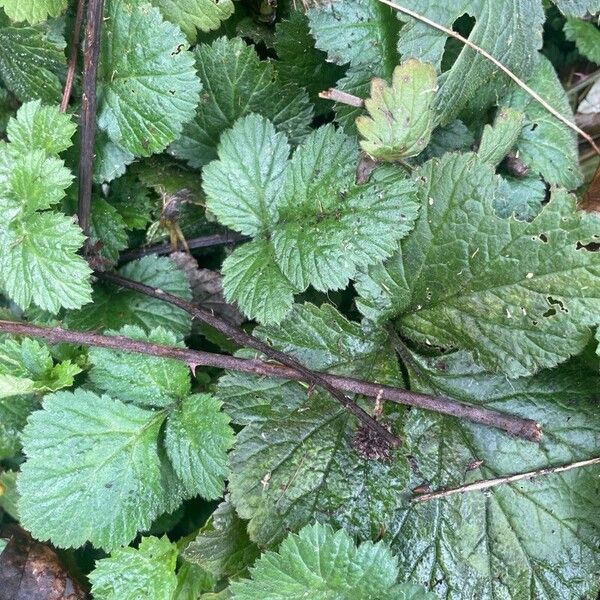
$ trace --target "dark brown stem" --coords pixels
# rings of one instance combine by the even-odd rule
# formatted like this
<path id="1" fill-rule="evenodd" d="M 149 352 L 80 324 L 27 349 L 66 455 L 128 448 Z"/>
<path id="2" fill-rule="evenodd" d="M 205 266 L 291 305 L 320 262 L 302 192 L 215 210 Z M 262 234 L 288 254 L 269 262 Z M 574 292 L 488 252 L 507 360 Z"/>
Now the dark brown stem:
<path id="1" fill-rule="evenodd" d="M 363 424 L 371 429 L 394 448 L 400 444 L 400 440 L 359 406 L 327 381 L 321 374 L 312 371 L 290 356 L 270 346 L 229 323 L 221 317 L 167 292 L 140 283 L 123 277 L 115 273 L 97 273 L 97 277 L 121 287 L 127 288 L 157 299 L 165 301 L 186 311 L 194 318 L 199 320 L 223 334 L 241 346 L 255 349 L 269 358 L 295 370 L 303 380 L 312 386 L 317 386 L 323 388 L 359 419 Z"/>
<path id="2" fill-rule="evenodd" d="M 60 107 L 61 112 L 66 112 L 70 100 L 76 67 L 80 40 L 80 36 L 85 0 L 78 0 L 75 19 L 72 33 L 71 46 L 68 62 L 66 80 Z"/>
<path id="3" fill-rule="evenodd" d="M 103 0 L 88 0 L 85 35 L 83 77 L 83 86 L 81 116 L 79 176 L 79 199 L 78 212 L 79 224 L 85 235 L 89 236 L 92 185 L 93 169 L 93 159 L 96 123 L 96 110 L 97 106 L 96 89 L 97 70 L 100 51 L 100 37 L 103 18 Z"/>
<path id="4" fill-rule="evenodd" d="M 168 346 L 136 340 L 121 336 L 109 336 L 91 332 L 70 331 L 57 327 L 45 327 L 24 323 L 0 320 L 0 332 L 7 334 L 28 336 L 44 339 L 51 343 L 64 343 L 113 349 L 121 351 L 141 353 L 154 356 L 179 360 L 185 363 L 194 371 L 198 366 L 211 367 L 272 377 L 300 381 L 308 381 L 296 369 L 256 359 L 246 359 L 225 355 Z M 540 438 L 539 426 L 533 421 L 501 413 L 483 407 L 468 405 L 443 397 L 436 397 L 348 377 L 320 373 L 319 375 L 331 385 L 345 391 L 416 407 L 494 427 L 520 438 L 537 442 Z"/>
<path id="5" fill-rule="evenodd" d="M 250 239 L 241 234 L 231 231 L 223 233 L 203 236 L 187 240 L 187 245 L 190 250 L 200 248 L 239 243 Z M 171 243 L 163 243 L 145 248 L 141 248 L 125 251 L 120 256 L 120 262 L 127 262 L 147 255 L 156 254 L 162 255 L 171 253 L 173 250 Z"/>

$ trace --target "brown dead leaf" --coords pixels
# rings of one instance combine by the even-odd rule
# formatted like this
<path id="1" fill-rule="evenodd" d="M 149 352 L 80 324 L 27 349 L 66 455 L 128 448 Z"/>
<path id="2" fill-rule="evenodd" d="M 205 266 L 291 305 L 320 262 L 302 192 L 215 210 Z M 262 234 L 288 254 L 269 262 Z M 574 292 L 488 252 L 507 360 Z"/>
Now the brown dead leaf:
<path id="1" fill-rule="evenodd" d="M 0 556 L 0 600 L 84 600 L 89 597 L 79 583 L 72 578 L 55 551 L 49 546 L 33 539 L 28 532 L 14 524 L 3 528 L 0 535 L 3 539 L 8 539 L 8 544 Z"/>

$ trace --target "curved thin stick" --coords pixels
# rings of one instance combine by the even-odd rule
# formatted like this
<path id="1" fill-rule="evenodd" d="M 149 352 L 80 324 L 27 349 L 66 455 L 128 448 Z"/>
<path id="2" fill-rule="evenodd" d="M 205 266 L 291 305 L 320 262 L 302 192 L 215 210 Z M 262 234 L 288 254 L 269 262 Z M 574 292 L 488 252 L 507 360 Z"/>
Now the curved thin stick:
<path id="1" fill-rule="evenodd" d="M 527 472 L 486 480 L 479 480 L 459 487 L 439 490 L 429 493 L 422 494 L 412 498 L 411 502 L 416 503 L 429 501 L 471 491 L 479 491 L 488 489 L 503 484 L 507 484 L 546 475 L 564 472 L 574 469 L 600 464 L 600 457 L 596 457 L 590 459 L 578 461 L 573 463 L 551 467 L 547 467 Z"/>
<path id="2" fill-rule="evenodd" d="M 600 155 L 600 149 L 595 143 L 592 137 L 555 109 L 536 92 L 487 51 L 472 42 L 458 33 L 418 13 L 404 7 L 390 0 L 380 0 L 378 1 L 396 10 L 401 13 L 409 16 L 458 40 L 491 62 L 511 79 L 522 89 L 533 98 L 558 120 L 577 133 L 587 141 L 598 155 Z"/>

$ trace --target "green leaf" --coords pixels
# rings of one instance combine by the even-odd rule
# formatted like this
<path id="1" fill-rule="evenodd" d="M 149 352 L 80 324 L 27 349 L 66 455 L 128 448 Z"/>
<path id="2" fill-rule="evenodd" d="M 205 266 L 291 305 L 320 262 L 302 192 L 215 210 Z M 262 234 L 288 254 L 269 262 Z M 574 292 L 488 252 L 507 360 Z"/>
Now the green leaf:
<path id="1" fill-rule="evenodd" d="M 371 83 L 371 97 L 364 102 L 369 116 L 360 116 L 356 121 L 357 128 L 363 139 L 360 143 L 363 150 L 376 159 L 380 159 L 391 162 L 419 154 L 429 142 L 433 126 L 433 112 L 431 107 L 437 87 L 435 71 L 432 66 L 410 59 L 394 69 L 391 87 L 384 79 L 374 78 Z"/>
<path id="2" fill-rule="evenodd" d="M 172 600 L 177 584 L 175 569 L 177 558 L 177 547 L 166 538 L 151 537 L 143 537 L 138 549 L 128 547 L 117 549 L 110 557 L 96 561 L 96 567 L 89 576 L 92 586 L 92 592 L 96 600 L 139 600 L 143 598 L 155 600 Z"/>
<path id="3" fill-rule="evenodd" d="M 253 242 L 235 251 L 223 264 L 225 297 L 229 300 L 235 300 L 246 315 L 264 322 L 279 322 L 291 305 L 293 293 L 303 291 L 310 285 L 321 291 L 343 288 L 355 274 L 359 265 L 372 264 L 390 255 L 396 247 L 398 240 L 408 232 L 417 213 L 413 199 L 414 187 L 399 170 L 383 168 L 374 173 L 367 184 L 355 184 L 355 168 L 359 155 L 355 142 L 329 125 L 312 133 L 289 161 L 285 162 L 288 147 L 284 139 L 267 120 L 257 115 L 251 115 L 240 120 L 223 138 L 219 148 L 219 158 L 204 169 L 204 188 L 207 194 L 207 206 L 223 224 L 256 237 Z M 251 164 L 242 159 L 248 155 L 257 157 Z"/>
<path id="4" fill-rule="evenodd" d="M 546 186 L 543 180 L 535 175 L 528 175 L 522 178 L 517 178 L 505 176 L 502 185 L 501 193 L 496 196 L 494 200 L 494 210 L 499 217 L 507 218 L 514 214 L 516 219 L 521 220 L 530 221 L 539 213 L 546 198 Z"/>
<path id="5" fill-rule="evenodd" d="M 272 225 L 277 220 L 277 200 L 282 186 L 290 149 L 284 134 L 276 132 L 275 126 L 269 121 L 256 115 L 252 115 L 236 122 L 235 126 L 223 135 L 219 147 L 219 160 L 213 162 L 204 169 L 204 189 L 208 198 L 207 206 L 222 224 L 232 228 L 246 235 L 255 236 L 263 229 Z M 249 156 L 253 156 L 254 160 L 245 160 Z"/>
<path id="6" fill-rule="evenodd" d="M 89 357 L 92 367 L 89 373 L 90 380 L 98 389 L 114 395 L 123 401 L 130 402 L 143 406 L 162 407 L 168 406 L 188 396 L 191 390 L 191 385 L 188 365 L 180 361 L 134 353 L 102 348 L 90 348 Z M 109 332 L 136 340 L 147 341 L 170 346 L 184 347 L 175 334 L 161 327 L 156 328 L 147 333 L 139 326 L 127 325 L 117 332 Z"/>
<path id="7" fill-rule="evenodd" d="M 297 142 L 309 132 L 308 128 L 312 118 L 312 108 L 305 91 L 294 83 L 282 83 L 272 63 L 260 60 L 253 47 L 247 46 L 244 41 L 238 38 L 233 39 L 219 38 L 210 45 L 202 44 L 195 51 L 198 74 L 204 88 L 194 121 L 186 125 L 182 136 L 170 148 L 176 157 L 184 159 L 193 167 L 200 167 L 217 157 L 217 147 L 222 133 L 233 125 L 238 118 L 253 113 L 261 114 L 272 121 L 278 131 L 285 133 L 293 142 Z"/>
<path id="8" fill-rule="evenodd" d="M 229 472 L 227 462 L 227 451 L 233 446 L 234 434 L 229 424 L 230 418 L 220 411 L 221 403 L 208 394 L 197 394 L 186 397 L 168 417 L 165 433 L 165 442 L 166 450 L 175 471 L 182 482 L 187 496 L 200 495 L 207 499 L 216 499 L 223 495 L 225 480 Z"/>
<path id="9" fill-rule="evenodd" d="M 231 500 L 241 518 L 249 520 L 248 531 L 251 539 L 261 545 L 271 544 L 281 539 L 286 530 L 296 530 L 314 520 L 329 522 L 362 539 L 372 539 L 389 522 L 398 506 L 406 483 L 408 464 L 399 452 L 368 458 L 361 454 L 361 430 L 356 431 L 355 417 L 320 390 L 309 393 L 303 384 L 239 374 L 230 374 L 220 378 L 217 393 L 233 420 L 246 426 L 236 437 L 236 446 L 231 455 L 232 472 L 230 482 Z M 297 306 L 279 328 L 258 328 L 257 334 L 277 348 L 293 355 L 313 369 L 333 371 L 392 384 L 399 382 L 400 378 L 394 355 L 382 338 L 362 332 L 359 325 L 348 321 L 332 307 L 307 305 Z M 400 415 L 392 410 L 384 417 L 394 430 Z"/>
<path id="10" fill-rule="evenodd" d="M 599 12 L 600 12 L 600 6 L 597 0 L 553 0 L 554 4 L 560 9 L 563 14 L 569 17 L 584 17 L 588 12 L 591 16 Z"/>
<path id="11" fill-rule="evenodd" d="M 212 591 L 216 585 L 214 577 L 199 567 L 191 563 L 183 562 L 177 572 L 178 585 L 173 600 L 199 600 L 199 598 L 206 600 L 204 593 Z"/>
<path id="12" fill-rule="evenodd" d="M 498 110 L 493 126 L 486 125 L 483 132 L 478 151 L 478 155 L 481 161 L 495 167 L 500 163 L 514 146 L 521 133 L 523 125 L 524 117 L 523 113 L 508 107 L 503 107 Z"/>
<path id="13" fill-rule="evenodd" d="M 597 564 L 599 560 L 597 515 L 600 505 L 597 492 L 599 468 L 594 466 L 493 487 L 484 493 L 471 492 L 407 506 L 398 512 L 395 525 L 389 528 L 386 535 L 411 581 L 426 581 L 440 597 L 455 600 L 470 598 L 543 598 L 549 600 L 563 600 L 567 598 L 594 598 L 598 592 Z M 500 412 L 536 420 L 544 433 L 540 445 L 509 437 L 495 429 L 419 410 L 410 410 L 406 428 L 406 442 L 417 467 L 410 486 L 427 484 L 432 489 L 458 486 L 478 479 L 488 479 L 589 458 L 598 454 L 598 409 L 593 400 L 599 383 L 597 375 L 590 375 L 581 364 L 575 363 L 528 378 L 508 380 L 504 375 L 488 373 L 472 364 L 465 352 L 431 359 L 417 357 L 418 372 L 413 380 L 414 389 L 442 394 L 470 404 L 483 405 Z"/>
<path id="14" fill-rule="evenodd" d="M 39 406 L 39 401 L 34 395 L 22 395 L 18 396 L 12 396 L 5 398 L 0 398 L 0 460 L 8 459 L 18 454 L 21 449 L 21 444 L 20 435 L 30 413 Z"/>
<path id="15" fill-rule="evenodd" d="M 521 89 L 515 88 L 511 94 L 503 99 L 501 103 L 513 107 L 525 114 L 525 125 L 516 145 L 519 157 L 535 172 L 541 174 L 548 183 L 558 184 L 570 189 L 576 189 L 582 182 L 582 175 L 579 163 L 577 145 L 577 135 L 569 128 L 559 121 L 538 103 Z M 538 63 L 527 83 L 535 91 L 557 110 L 573 122 L 573 116 L 567 96 L 549 60 L 540 55 Z"/>
<path id="16" fill-rule="evenodd" d="M 72 146 L 72 139 L 77 127 L 70 117 L 60 112 L 57 106 L 43 106 L 40 101 L 33 101 L 21 106 L 16 119 L 10 120 L 7 127 L 7 135 L 10 142 L 10 147 L 12 151 L 24 154 L 29 151 L 42 150 L 49 155 L 57 155 Z"/>
<path id="17" fill-rule="evenodd" d="M 272 600 L 298 600 L 309 597 L 315 600 L 326 600 L 330 598 L 359 598 L 363 600 L 435 600 L 435 596 L 416 586 L 398 585 L 399 566 L 396 558 L 383 542 L 366 542 L 358 546 L 344 530 L 334 531 L 330 526 L 317 524 L 304 527 L 298 534 L 290 534 L 282 543 L 277 551 L 269 551 L 262 556 L 251 570 L 251 579 L 231 583 L 234 600 L 254 600 L 258 598 L 268 598 Z"/>
<path id="18" fill-rule="evenodd" d="M 0 398 L 40 392 L 56 391 L 62 388 L 73 386 L 73 377 L 82 370 L 67 360 L 55 366 L 49 350 L 46 345 L 36 340 L 25 338 L 20 341 L 9 339 L 5 340 L 0 346 Z"/>
<path id="19" fill-rule="evenodd" d="M 72 176 L 58 157 L 58 152 L 69 146 L 74 127 L 69 116 L 59 113 L 55 107 L 44 107 L 38 101 L 25 104 L 20 108 L 15 119 L 11 119 L 7 128 L 9 143 L 0 146 L 0 202 L 5 218 L 0 228 L 0 285 L 11 299 L 24 310 L 33 303 L 42 309 L 55 313 L 62 307 L 77 308 L 91 300 L 89 277 L 91 271 L 86 262 L 77 252 L 84 240 L 82 232 L 69 217 L 54 211 L 36 212 L 48 208 L 62 199 L 65 191 L 72 181 Z"/>
<path id="20" fill-rule="evenodd" d="M 375 75 L 389 77 L 399 61 L 396 46 L 400 25 L 392 9 L 377 0 L 360 0 L 350 3 L 336 0 L 330 3 L 324 4 L 309 11 L 310 30 L 316 41 L 316 47 L 328 53 L 328 60 L 338 65 L 350 64 L 354 67 L 361 67 Z"/>
<path id="21" fill-rule="evenodd" d="M 15 520 L 19 520 L 17 507 L 18 501 L 18 494 L 16 488 L 17 473 L 14 471 L 3 471 L 0 475 L 0 507 Z"/>
<path id="22" fill-rule="evenodd" d="M 23 432 L 23 446 L 26 457 L 18 481 L 18 490 L 21 497 L 19 509 L 23 525 L 39 540 L 50 540 L 58 547 L 77 547 L 89 540 L 96 546 L 109 550 L 130 542 L 138 530 L 147 529 L 163 508 L 162 477 L 157 440 L 166 413 L 149 411 L 77 388 L 74 393 L 60 392 L 45 397 L 42 410 L 32 414 Z"/>
<path id="23" fill-rule="evenodd" d="M 154 328 L 161 326 L 173 332 L 181 339 L 191 330 L 191 319 L 188 313 L 167 303 L 127 290 L 108 285 L 97 284 L 92 297 L 93 303 L 77 311 L 71 311 L 66 314 L 65 321 L 69 327 L 86 330 L 120 329 L 124 325 L 137 325 L 148 331 Z M 153 287 L 157 287 L 187 300 L 192 299 L 186 275 L 176 267 L 172 261 L 164 257 L 148 256 L 125 265 L 117 272 L 123 276 Z"/>
<path id="24" fill-rule="evenodd" d="M 242 311 L 251 319 L 264 323 L 272 322 L 277 323 L 281 321 L 289 311 L 293 303 L 295 293 L 299 292 L 281 271 L 275 260 L 273 247 L 268 241 L 259 238 L 245 244 L 239 248 L 224 261 L 222 266 L 223 282 L 223 289 L 225 296 L 229 301 L 236 302 Z"/>
<path id="25" fill-rule="evenodd" d="M 358 0 L 351 3 L 335 0 L 334 2 L 321 4 L 309 11 L 310 30 L 316 41 L 316 47 L 327 53 L 328 61 L 338 65 L 350 64 L 345 76 L 337 82 L 336 87 L 341 90 L 363 98 L 368 95 L 370 82 L 373 77 L 380 77 L 390 80 L 394 69 L 400 61 L 399 55 L 396 49 L 400 24 L 392 9 L 377 0 Z M 353 131 L 355 119 L 363 110 L 336 103 L 337 119 L 348 132 Z"/>
<path id="26" fill-rule="evenodd" d="M 542 45 L 542 27 L 544 16 L 541 2 L 535 0 L 480 2 L 476 0 L 464 0 L 460 2 L 430 2 L 426 0 L 404 0 L 402 6 L 417 12 L 441 25 L 451 28 L 454 22 L 465 13 L 475 18 L 475 23 L 468 37 L 471 42 L 489 52 L 520 78 L 529 76 L 538 59 L 537 51 Z M 439 123 L 446 124 L 453 120 L 469 101 L 478 97 L 486 104 L 492 104 L 497 100 L 498 89 L 504 89 L 509 80 L 486 58 L 466 47 L 461 47 L 457 58 L 450 68 L 439 77 L 440 88 L 436 96 Z M 440 73 L 447 38 L 446 34 L 405 15 L 398 15 L 405 24 L 400 31 L 399 52 L 404 56 L 411 56 L 425 62 L 432 62 Z"/>
<path id="27" fill-rule="evenodd" d="M 192 54 L 188 51 L 186 41 L 177 27 L 162 20 L 159 10 L 148 5 L 141 5 L 135 0 L 109 0 L 105 17 L 111 25 L 103 30 L 101 58 L 98 73 L 98 91 L 100 99 L 98 111 L 98 126 L 107 133 L 111 141 L 123 149 L 137 156 L 147 156 L 161 151 L 181 133 L 183 124 L 192 119 L 202 86 L 195 74 Z"/>
<path id="28" fill-rule="evenodd" d="M 280 81 L 284 83 L 294 83 L 303 87 L 307 90 L 318 114 L 327 113 L 331 108 L 331 102 L 318 97 L 319 92 L 334 86 L 336 82 L 344 73 L 344 69 L 332 63 L 326 62 L 327 54 L 315 48 L 315 41 L 310 33 L 309 22 L 305 13 L 300 10 L 295 10 L 290 16 L 289 20 L 280 21 L 276 26 L 275 40 L 274 45 L 278 59 L 276 66 Z"/>
<path id="29" fill-rule="evenodd" d="M 150 0 L 153 5 L 158 7 L 165 19 L 179 26 L 190 42 L 195 42 L 198 29 L 204 33 L 219 28 L 222 22 L 229 18 L 234 13 L 234 5 L 232 0 Z"/>
<path id="30" fill-rule="evenodd" d="M 234 578 L 245 575 L 248 568 L 260 554 L 259 548 L 249 539 L 246 529 L 246 523 L 239 518 L 230 502 L 226 500 L 219 505 L 205 525 L 199 532 L 195 539 L 188 544 L 182 554 L 184 559 L 206 570 L 216 578 L 229 577 Z"/>
<path id="31" fill-rule="evenodd" d="M 127 225 L 117 209 L 107 202 L 104 198 L 98 197 L 94 197 L 91 205 L 90 226 L 90 236 L 92 244 L 97 245 L 98 249 L 98 254 L 109 262 L 109 264 L 114 264 L 118 262 L 120 252 L 128 247 L 129 239 L 127 233 Z"/>
<path id="32" fill-rule="evenodd" d="M 49 17 L 55 17 L 62 13 L 67 7 L 67 0 L 0 0 L 0 7 L 2 7 L 10 19 L 17 22 L 24 21 L 34 24 L 45 20 Z"/>
<path id="33" fill-rule="evenodd" d="M 39 98 L 46 103 L 54 103 L 59 101 L 62 90 L 61 80 L 66 64 L 64 50 L 65 44 L 58 42 L 49 36 L 47 30 L 40 26 L 36 27 L 24 26 L 1 26 L 0 31 L 0 75 L 5 86 L 22 102 Z"/>
<path id="34" fill-rule="evenodd" d="M 23 309 L 27 308 L 33 303 L 45 310 L 55 314 L 61 307 L 70 308 L 77 308 L 91 301 L 89 278 L 91 271 L 84 259 L 76 254 L 83 243 L 84 237 L 81 231 L 69 217 L 53 212 L 35 213 L 9 223 L 7 228 L 0 227 L 0 284 L 14 301 Z"/>
<path id="35" fill-rule="evenodd" d="M 449 154 L 425 164 L 415 176 L 420 183 L 422 203 L 419 220 L 414 230 L 401 244 L 400 250 L 383 266 L 375 266 L 356 284 L 360 297 L 357 302 L 363 314 L 374 319 L 393 318 L 400 335 L 426 345 L 463 348 L 470 351 L 478 362 L 491 370 L 501 370 L 510 377 L 531 374 L 543 367 L 555 366 L 583 349 L 590 337 L 590 327 L 596 323 L 598 314 L 597 279 L 600 274 L 600 255 L 577 247 L 598 237 L 599 216 L 575 210 L 575 199 L 563 191 L 555 190 L 550 201 L 531 223 L 497 218 L 493 209 L 496 196 L 505 192 L 501 180 L 473 154 Z"/>
<path id="36" fill-rule="evenodd" d="M 568 18 L 564 28 L 565 35 L 568 40 L 575 42 L 578 50 L 581 54 L 593 63 L 600 64 L 600 30 L 591 22 L 585 21 L 581 19 L 572 18 Z"/>

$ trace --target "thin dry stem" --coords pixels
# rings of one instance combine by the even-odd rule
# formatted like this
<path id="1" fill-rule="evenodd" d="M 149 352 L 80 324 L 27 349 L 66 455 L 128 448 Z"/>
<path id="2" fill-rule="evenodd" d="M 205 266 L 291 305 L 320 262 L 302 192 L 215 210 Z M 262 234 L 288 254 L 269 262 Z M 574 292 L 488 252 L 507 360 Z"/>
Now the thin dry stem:
<path id="1" fill-rule="evenodd" d="M 508 484 L 537 477 L 564 472 L 574 469 L 600 464 L 600 457 L 596 457 L 590 459 L 578 461 L 564 465 L 543 468 L 527 472 L 486 480 L 479 480 L 459 487 L 439 490 L 414 497 L 411 501 L 414 503 L 421 503 L 462 493 L 485 490 L 499 485 Z"/>
<path id="2" fill-rule="evenodd" d="M 557 119 L 584 138 L 592 147 L 596 153 L 600 155 L 600 149 L 595 143 L 592 137 L 555 109 L 545 100 L 497 59 L 488 52 L 453 30 L 446 27 L 414 11 L 404 7 L 390 0 L 378 0 L 382 3 L 431 27 L 436 29 L 466 45 L 491 62 L 506 75 Z"/>

